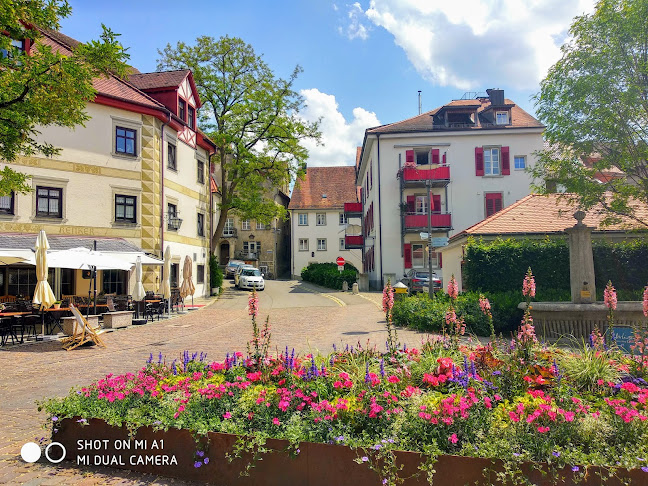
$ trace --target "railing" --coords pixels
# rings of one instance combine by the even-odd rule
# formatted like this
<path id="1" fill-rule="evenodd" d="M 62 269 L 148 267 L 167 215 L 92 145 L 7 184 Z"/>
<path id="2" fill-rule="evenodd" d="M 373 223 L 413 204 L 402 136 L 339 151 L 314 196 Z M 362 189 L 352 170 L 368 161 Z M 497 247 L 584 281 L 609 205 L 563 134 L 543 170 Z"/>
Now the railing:
<path id="1" fill-rule="evenodd" d="M 179 230 L 183 220 L 182 219 L 177 217 L 178 216 L 169 216 L 167 223 L 168 223 L 168 226 L 167 226 L 169 230 L 175 230 L 175 231 Z"/>
<path id="2" fill-rule="evenodd" d="M 344 213 L 359 213 L 361 214 L 363 209 L 362 207 L 362 203 L 358 203 L 354 202 L 355 203 L 344 203 Z"/>
<path id="3" fill-rule="evenodd" d="M 259 258 L 259 252 L 247 251 L 240 251 L 236 253 L 236 258 L 242 260 L 258 260 Z"/>
<path id="4" fill-rule="evenodd" d="M 405 229 L 424 229 L 428 227 L 428 214 L 419 214 L 407 213 L 405 216 Z M 431 216 L 431 228 L 451 228 L 451 213 L 433 213 Z"/>
<path id="5" fill-rule="evenodd" d="M 223 232 L 222 237 L 225 238 L 237 238 L 237 229 L 235 228 L 231 228 L 227 229 L 224 229 Z"/>
<path id="6" fill-rule="evenodd" d="M 427 169 L 422 169 L 406 167 L 402 169 L 402 176 L 404 181 L 414 181 L 437 180 L 450 180 L 450 169 L 447 165 L 442 167 Z"/>
<path id="7" fill-rule="evenodd" d="M 363 244 L 363 236 L 361 235 L 345 235 L 345 245 L 347 249 L 354 248 L 362 248 Z"/>

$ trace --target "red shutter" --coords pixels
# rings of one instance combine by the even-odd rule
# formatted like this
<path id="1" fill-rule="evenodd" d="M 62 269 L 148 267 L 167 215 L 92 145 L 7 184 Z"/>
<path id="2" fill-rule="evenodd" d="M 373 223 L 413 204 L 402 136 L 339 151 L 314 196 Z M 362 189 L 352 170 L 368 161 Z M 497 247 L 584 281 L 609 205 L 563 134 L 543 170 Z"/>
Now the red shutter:
<path id="1" fill-rule="evenodd" d="M 414 213 L 415 211 L 415 196 L 411 195 L 413 196 L 407 196 L 407 209 L 409 213 Z"/>
<path id="2" fill-rule="evenodd" d="M 484 173 L 483 147 L 476 147 L 475 150 L 475 166 L 476 176 L 482 176 L 485 174 Z"/>
<path id="3" fill-rule="evenodd" d="M 441 196 L 439 195 L 432 195 L 432 201 L 433 203 L 432 207 L 432 211 L 435 213 L 441 213 Z"/>
<path id="4" fill-rule="evenodd" d="M 414 161 L 414 150 L 407 150 L 406 153 L 406 163 L 410 162 L 411 163 L 415 162 Z"/>
<path id="5" fill-rule="evenodd" d="M 438 255 L 438 264 L 439 268 L 442 268 L 442 253 L 439 252 Z"/>
<path id="6" fill-rule="evenodd" d="M 485 195 L 486 213 L 486 218 L 494 214 L 502 209 L 502 193 L 488 193 Z"/>
<path id="7" fill-rule="evenodd" d="M 502 174 L 503 175 L 510 175 L 510 159 L 509 152 L 510 154 L 509 148 L 508 146 L 504 147 L 504 145 L 501 149 Z"/>
<path id="8" fill-rule="evenodd" d="M 411 248 L 411 244 L 405 244 L 404 247 L 404 265 L 405 269 L 412 268 L 412 259 Z"/>
<path id="9" fill-rule="evenodd" d="M 439 164 L 439 156 L 440 152 L 439 149 L 432 149 L 431 152 L 431 156 L 432 164 Z"/>
<path id="10" fill-rule="evenodd" d="M 442 164 L 445 165 L 446 165 L 446 152 L 444 152 L 444 154 L 442 156 Z"/>

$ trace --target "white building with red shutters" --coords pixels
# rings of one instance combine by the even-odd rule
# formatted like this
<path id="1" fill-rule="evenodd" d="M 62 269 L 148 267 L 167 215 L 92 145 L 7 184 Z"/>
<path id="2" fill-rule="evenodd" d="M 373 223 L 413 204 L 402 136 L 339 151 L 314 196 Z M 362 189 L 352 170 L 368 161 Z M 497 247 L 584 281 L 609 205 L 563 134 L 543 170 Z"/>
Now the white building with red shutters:
<path id="1" fill-rule="evenodd" d="M 356 184 L 361 187 L 360 207 L 362 222 L 360 234 L 347 234 L 347 247 L 361 248 L 363 252 L 363 267 L 372 288 L 381 288 L 389 277 L 392 282 L 399 280 L 409 268 L 428 269 L 427 240 L 420 234 L 428 231 L 428 210 L 430 214 L 432 237 L 449 237 L 480 221 L 529 194 L 532 178 L 525 169 L 535 163 L 534 153 L 543 147 L 543 125 L 510 100 L 505 99 L 503 90 L 488 90 L 488 94 L 453 101 L 436 109 L 403 121 L 372 128 L 366 130 L 358 166 Z M 441 278 L 443 263 L 440 253 L 432 248 L 432 270 Z M 431 196 L 428 202 L 428 184 Z"/>

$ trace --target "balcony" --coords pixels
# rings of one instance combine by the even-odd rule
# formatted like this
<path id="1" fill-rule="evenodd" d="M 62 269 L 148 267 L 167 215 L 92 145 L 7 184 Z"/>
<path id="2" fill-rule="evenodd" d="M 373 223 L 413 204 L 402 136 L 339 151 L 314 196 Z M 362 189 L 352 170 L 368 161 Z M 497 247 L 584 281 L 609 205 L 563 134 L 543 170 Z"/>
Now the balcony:
<path id="1" fill-rule="evenodd" d="M 167 230 L 178 231 L 180 228 L 183 220 L 174 215 L 170 214 L 167 219 Z"/>
<path id="2" fill-rule="evenodd" d="M 240 260 L 247 261 L 255 261 L 259 260 L 259 252 L 253 251 L 246 251 L 242 250 L 244 251 L 237 251 L 235 254 L 235 258 Z"/>
<path id="3" fill-rule="evenodd" d="M 345 235 L 345 245 L 347 249 L 361 249 L 363 246 L 363 236 L 361 235 Z"/>
<path id="4" fill-rule="evenodd" d="M 405 231 L 425 231 L 428 227 L 428 214 L 419 214 L 407 213 L 405 216 Z M 451 213 L 433 213 L 431 216 L 431 228 L 434 230 L 448 230 L 452 229 L 451 218 Z"/>
<path id="5" fill-rule="evenodd" d="M 403 168 L 401 177 L 404 185 L 407 187 L 419 187 L 424 186 L 426 181 L 431 181 L 431 187 L 442 187 L 447 185 L 450 181 L 450 169 L 448 165 L 435 168 L 427 169 L 421 169 L 413 167 L 407 167 Z"/>
<path id="6" fill-rule="evenodd" d="M 237 238 L 237 229 L 235 228 L 224 228 L 222 234 L 222 238 Z"/>
<path id="7" fill-rule="evenodd" d="M 350 216 L 355 216 L 359 217 L 361 216 L 363 211 L 362 204 L 363 203 L 344 203 L 344 211 L 345 215 Z"/>

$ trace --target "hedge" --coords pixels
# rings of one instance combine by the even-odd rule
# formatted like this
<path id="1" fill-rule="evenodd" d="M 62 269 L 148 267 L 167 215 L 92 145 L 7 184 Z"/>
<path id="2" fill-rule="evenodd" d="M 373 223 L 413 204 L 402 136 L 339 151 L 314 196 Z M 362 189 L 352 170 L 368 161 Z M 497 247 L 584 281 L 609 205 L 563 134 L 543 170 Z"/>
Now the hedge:
<path id="1" fill-rule="evenodd" d="M 312 263 L 302 270 L 301 275 L 303 280 L 314 283 L 321 286 L 333 289 L 341 290 L 344 281 L 346 281 L 350 287 L 356 282 L 358 271 L 351 263 L 345 263 L 343 272 L 339 272 L 338 267 L 336 263 Z"/>
<path id="2" fill-rule="evenodd" d="M 527 269 L 531 267 L 535 276 L 538 291 L 570 291 L 569 252 L 567 240 L 563 238 L 546 239 L 542 240 L 528 240 L 500 239 L 487 242 L 470 239 L 465 249 L 465 261 L 463 269 L 463 289 L 486 292 L 505 292 L 519 290 Z M 599 295 L 609 279 L 619 291 L 624 291 L 625 295 L 632 296 L 648 284 L 648 239 L 635 239 L 614 244 L 599 240 L 593 240 L 593 251 L 596 283 Z"/>

